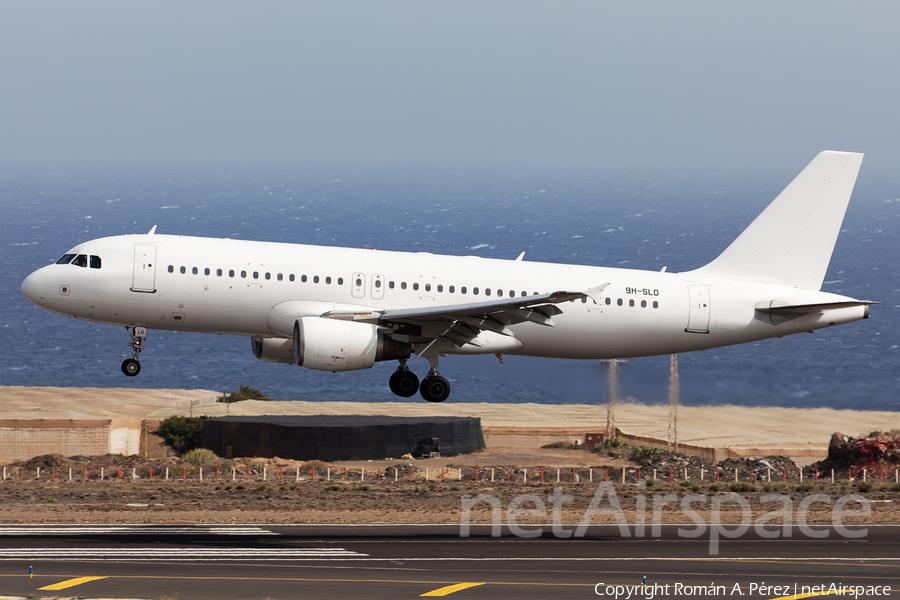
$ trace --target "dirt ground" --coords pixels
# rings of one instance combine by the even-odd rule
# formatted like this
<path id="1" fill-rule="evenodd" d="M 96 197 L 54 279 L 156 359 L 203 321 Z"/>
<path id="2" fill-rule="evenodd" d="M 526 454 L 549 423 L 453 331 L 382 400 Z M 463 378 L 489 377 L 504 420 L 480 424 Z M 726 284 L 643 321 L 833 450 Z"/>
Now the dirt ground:
<path id="1" fill-rule="evenodd" d="M 669 469 L 648 487 L 646 479 L 653 476 L 652 463 L 638 472 L 640 465 L 624 458 L 575 450 L 549 448 L 531 452 L 513 453 L 485 451 L 464 456 L 410 461 L 397 460 L 306 463 L 279 459 L 241 459 L 227 463 L 221 460 L 203 467 L 203 482 L 197 469 L 173 459 L 154 461 L 118 455 L 67 458 L 52 455 L 7 465 L 7 479 L 0 482 L 0 523 L 313 523 L 459 523 L 464 497 L 482 495 L 499 499 L 504 516 L 511 499 L 526 493 L 542 498 L 547 510 L 545 518 L 520 518 L 520 522 L 548 522 L 551 518 L 554 487 L 573 498 L 562 505 L 562 522 L 580 522 L 599 485 L 609 479 L 628 522 L 634 522 L 639 502 L 645 502 L 646 521 L 651 519 L 652 496 L 675 493 L 677 502 L 662 511 L 661 522 L 691 522 L 678 504 L 687 494 L 698 493 L 708 498 L 742 496 L 749 501 L 755 518 L 782 506 L 762 503 L 764 493 L 786 494 L 795 508 L 812 494 L 826 494 L 833 502 L 844 495 L 857 492 L 858 480 L 832 482 L 823 475 L 819 482 L 800 481 L 794 472 L 788 481 L 765 482 L 760 472 L 756 472 L 755 491 L 735 493 L 727 488 L 726 471 L 720 471 L 721 483 L 715 484 L 716 471 L 689 472 L 690 479 L 681 481 L 682 473 L 668 480 Z M 870 502 L 871 515 L 850 518 L 845 522 L 900 523 L 900 485 L 890 477 L 874 482 L 873 490 L 860 494 Z M 814 503 L 809 511 L 809 522 L 833 522 L 829 505 Z M 472 507 L 471 522 L 491 522 L 491 505 L 483 502 Z M 722 506 L 722 522 L 735 522 L 741 519 L 738 505 L 729 501 Z M 711 502 L 693 504 L 693 509 L 708 521 Z M 595 522 L 612 522 L 612 516 L 596 517 Z M 740 473 L 741 481 L 749 481 L 749 469 Z M 625 468 L 626 484 L 620 479 Z M 609 506 L 608 496 L 600 506 Z"/>

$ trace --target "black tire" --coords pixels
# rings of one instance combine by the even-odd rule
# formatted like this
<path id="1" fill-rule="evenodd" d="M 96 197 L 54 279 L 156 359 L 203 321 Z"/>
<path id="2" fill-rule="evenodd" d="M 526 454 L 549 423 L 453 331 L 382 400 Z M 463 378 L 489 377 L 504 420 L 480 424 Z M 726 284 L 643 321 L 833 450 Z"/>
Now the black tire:
<path id="1" fill-rule="evenodd" d="M 426 377 L 422 382 L 420 386 L 420 392 L 423 398 L 430 402 L 438 403 L 442 402 L 448 398 L 450 394 L 450 386 L 448 381 L 440 375 Z"/>
<path id="2" fill-rule="evenodd" d="M 395 394 L 401 397 L 410 397 L 415 395 L 419 389 L 419 381 L 417 376 L 412 371 L 397 371 L 391 375 L 389 382 L 390 389 Z"/>
<path id="3" fill-rule="evenodd" d="M 136 376 L 140 373 L 141 367 L 139 362 L 133 359 L 126 359 L 122 364 L 121 368 L 123 373 L 127 376 L 132 377 Z"/>

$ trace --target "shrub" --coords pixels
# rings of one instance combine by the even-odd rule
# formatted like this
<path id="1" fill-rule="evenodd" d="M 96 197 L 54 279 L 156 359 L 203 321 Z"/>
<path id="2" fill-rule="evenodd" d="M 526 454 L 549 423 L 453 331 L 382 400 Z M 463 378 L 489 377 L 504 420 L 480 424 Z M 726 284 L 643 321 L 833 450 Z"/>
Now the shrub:
<path id="1" fill-rule="evenodd" d="M 196 448 L 183 454 L 181 458 L 185 461 L 196 467 L 216 460 L 218 457 L 214 452 L 205 448 Z"/>
<path id="2" fill-rule="evenodd" d="M 757 492 L 760 490 L 757 486 L 744 482 L 732 482 L 728 484 L 728 489 L 733 492 Z"/>
<path id="3" fill-rule="evenodd" d="M 371 490 L 371 486 L 368 484 L 364 484 L 356 487 L 355 489 L 355 491 L 361 491 L 366 492 Z"/>
<path id="4" fill-rule="evenodd" d="M 679 482 L 680 487 L 692 487 L 699 484 L 698 480 L 694 478 L 689 478 L 691 479 L 686 479 Z"/>
<path id="5" fill-rule="evenodd" d="M 241 384 L 238 389 L 228 395 L 223 395 L 223 397 L 218 399 L 219 402 L 230 403 L 249 400 L 271 401 L 272 400 L 260 391 Z"/>
<path id="6" fill-rule="evenodd" d="M 613 436 L 603 441 L 601 445 L 607 448 L 620 448 L 625 449 L 630 448 L 629 444 L 623 439 L 618 437 Z"/>
<path id="7" fill-rule="evenodd" d="M 191 450 L 201 447 L 202 441 L 203 420 L 207 417 L 195 417 L 173 416 L 162 420 L 157 429 L 149 433 L 163 439 L 162 445 L 170 447 L 180 456 Z"/>
<path id="8" fill-rule="evenodd" d="M 317 474 L 325 474 L 329 466 L 328 464 L 322 461 L 318 460 L 312 460 L 304 463 L 299 467 L 300 473 L 311 474 L 314 468 Z"/>
<path id="9" fill-rule="evenodd" d="M 817 487 L 813 484 L 805 483 L 804 484 L 800 484 L 794 487 L 794 490 L 798 492 L 806 492 L 813 491 Z"/>
<path id="10" fill-rule="evenodd" d="M 870 481 L 862 481 L 864 482 L 859 482 L 857 486 L 857 490 L 862 493 L 868 493 L 873 491 L 875 487 L 874 483 Z"/>
<path id="11" fill-rule="evenodd" d="M 645 480 L 645 483 L 647 487 L 653 487 L 657 484 L 657 480 L 652 478 L 649 478 Z"/>
<path id="12" fill-rule="evenodd" d="M 717 492 L 721 490 L 725 487 L 723 483 L 714 482 L 709 485 L 709 490 L 712 492 Z"/>
<path id="13" fill-rule="evenodd" d="M 643 460 L 647 460 L 665 453 L 663 449 L 645 446 L 639 446 L 631 450 L 629 458 L 633 461 L 639 462 Z"/>

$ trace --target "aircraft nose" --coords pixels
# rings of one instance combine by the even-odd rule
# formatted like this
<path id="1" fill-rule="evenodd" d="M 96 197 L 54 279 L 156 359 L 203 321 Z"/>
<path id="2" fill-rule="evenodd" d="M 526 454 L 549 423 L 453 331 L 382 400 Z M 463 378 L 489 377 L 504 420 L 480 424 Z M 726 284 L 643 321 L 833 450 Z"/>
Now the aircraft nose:
<path id="1" fill-rule="evenodd" d="M 47 280 L 47 276 L 41 269 L 30 274 L 23 282 L 21 288 L 24 297 L 37 306 L 41 306 L 46 294 Z"/>

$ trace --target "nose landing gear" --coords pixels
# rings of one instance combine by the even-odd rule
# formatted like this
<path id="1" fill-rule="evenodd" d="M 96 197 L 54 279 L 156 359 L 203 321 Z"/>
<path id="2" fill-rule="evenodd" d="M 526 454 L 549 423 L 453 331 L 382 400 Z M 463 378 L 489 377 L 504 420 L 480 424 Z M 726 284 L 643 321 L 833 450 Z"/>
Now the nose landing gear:
<path id="1" fill-rule="evenodd" d="M 141 367 L 139 361 L 139 356 L 143 349 L 143 344 L 146 338 L 146 327 L 136 327 L 130 328 L 126 327 L 126 329 L 133 340 L 128 344 L 133 350 L 133 357 L 122 362 L 121 369 L 126 376 L 133 377 L 139 374 Z"/>

